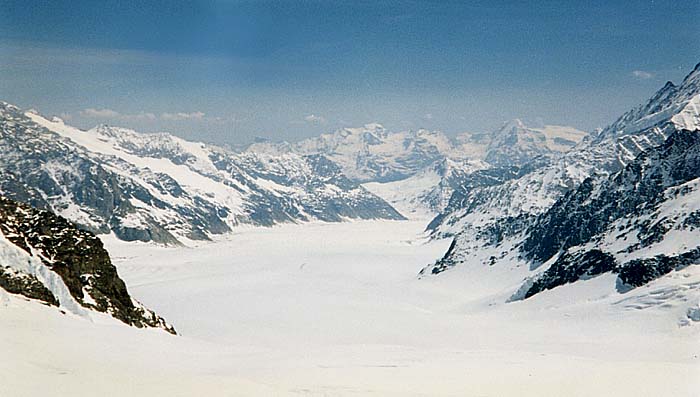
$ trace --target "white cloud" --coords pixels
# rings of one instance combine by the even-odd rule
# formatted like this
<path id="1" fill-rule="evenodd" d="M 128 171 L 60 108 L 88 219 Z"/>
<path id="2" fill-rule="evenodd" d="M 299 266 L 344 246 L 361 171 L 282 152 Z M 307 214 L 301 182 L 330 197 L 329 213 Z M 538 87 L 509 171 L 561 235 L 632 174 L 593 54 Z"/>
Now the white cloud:
<path id="1" fill-rule="evenodd" d="M 79 115 L 86 118 L 115 120 L 126 121 L 150 121 L 158 119 L 155 114 L 148 112 L 141 112 L 134 114 L 124 114 L 114 110 L 105 108 L 103 109 L 88 108 L 79 112 Z M 65 114 L 61 116 L 66 119 L 70 119 L 70 114 Z"/>
<path id="2" fill-rule="evenodd" d="M 155 120 L 156 118 L 156 116 L 152 113 L 145 112 L 141 112 L 141 113 L 134 115 L 130 115 L 130 117 L 133 117 L 138 120 L 138 119 Z"/>
<path id="3" fill-rule="evenodd" d="M 129 114 L 121 113 L 111 109 L 104 108 L 102 109 L 88 108 L 78 112 L 81 117 L 106 120 L 132 121 L 154 121 L 159 120 L 168 121 L 201 120 L 205 118 L 205 113 L 200 111 L 190 112 L 166 112 L 162 113 L 158 116 L 151 112 L 146 112 L 142 111 L 138 113 Z M 71 118 L 66 116 L 71 116 L 66 114 L 64 116 L 65 120 Z"/>
<path id="4" fill-rule="evenodd" d="M 433 117 L 432 113 L 428 113 L 423 116 L 424 121 L 425 120 L 432 120 L 433 118 Z"/>
<path id="5" fill-rule="evenodd" d="M 654 76 L 652 73 L 645 71 L 639 70 L 635 70 L 632 72 L 632 76 L 636 77 L 636 78 L 644 80 L 652 78 Z"/>
<path id="6" fill-rule="evenodd" d="M 202 120 L 206 114 L 200 111 L 195 112 L 185 113 L 186 112 L 168 113 L 162 113 L 160 117 L 163 120 L 171 121 L 194 120 Z"/>
<path id="7" fill-rule="evenodd" d="M 324 124 L 326 123 L 326 119 L 324 117 L 311 114 L 304 117 L 305 121 L 311 124 Z"/>
<path id="8" fill-rule="evenodd" d="M 113 119 L 119 118 L 122 116 L 119 112 L 109 109 L 101 109 L 89 108 L 83 110 L 79 112 L 81 116 L 91 118 L 99 118 L 106 119 L 104 118 Z"/>

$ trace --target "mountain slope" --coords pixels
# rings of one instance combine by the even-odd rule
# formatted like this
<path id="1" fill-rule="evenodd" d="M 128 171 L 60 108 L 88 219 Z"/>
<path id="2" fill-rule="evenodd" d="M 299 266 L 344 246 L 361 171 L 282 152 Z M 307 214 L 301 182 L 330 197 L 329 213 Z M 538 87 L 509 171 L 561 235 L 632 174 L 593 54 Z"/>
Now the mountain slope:
<path id="1" fill-rule="evenodd" d="M 295 143 L 277 143 L 261 140 L 249 146 L 246 152 L 272 154 L 296 153 L 310 155 L 323 155 L 339 165 L 348 176 L 357 181 L 364 182 L 364 186 L 396 207 L 404 214 L 413 217 L 424 217 L 448 212 L 457 205 L 450 200 L 454 192 L 477 187 L 492 186 L 514 177 L 518 172 L 523 173 L 533 171 L 534 167 L 543 165 L 547 158 L 566 152 L 581 141 L 587 134 L 571 127 L 544 125 L 536 128 L 526 126 L 522 121 L 515 119 L 492 133 L 462 133 L 451 139 L 439 132 L 423 130 L 399 132 L 391 132 L 378 124 L 369 124 L 361 128 L 348 128 Z"/>
<path id="2" fill-rule="evenodd" d="M 700 99 L 700 89 L 697 81 L 700 77 L 700 68 L 696 67 L 678 87 L 668 83 L 645 104 L 627 113 L 595 136 L 582 142 L 572 150 L 560 155 L 543 155 L 525 164 L 515 178 L 510 178 L 501 184 L 473 187 L 467 191 L 457 191 L 460 196 L 451 198 L 451 204 L 438 216 L 433 225 L 437 234 L 450 235 L 457 233 L 464 227 L 495 222 L 502 217 L 536 216 L 544 212 L 569 190 L 579 185 L 586 178 L 595 174 L 603 176 L 617 172 L 643 151 L 662 143 L 672 132 L 683 129 L 693 130 L 700 127 L 700 122 L 693 124 L 691 120 L 699 120 L 700 108 L 695 105 Z M 668 90 L 672 86 L 673 95 L 669 96 Z"/>
<path id="3" fill-rule="evenodd" d="M 662 276 L 672 270 L 699 261 L 697 247 L 700 236 L 696 223 L 698 170 L 698 100 L 700 101 L 699 64 L 678 87 L 668 83 L 645 104 L 627 113 L 596 136 L 560 157 L 551 159 L 549 163 L 497 185 L 477 188 L 452 199 L 454 205 L 436 219 L 434 227 L 437 235 L 455 235 L 453 244 L 442 259 L 424 269 L 421 274 L 440 273 L 457 265 L 481 266 L 509 268 L 529 279 L 518 287 L 513 299 L 529 297 L 541 291 L 608 272 L 618 273 L 618 290 L 623 291 Z M 518 276 L 506 287 L 511 289 Z"/>
<path id="4" fill-rule="evenodd" d="M 40 208 L 53 211 L 96 233 L 114 233 L 123 240 L 153 241 L 165 244 L 179 244 L 183 239 L 206 240 L 213 235 L 227 232 L 238 224 L 269 225 L 281 222 L 321 221 L 338 221 L 349 218 L 374 219 L 402 219 L 401 215 L 384 201 L 345 178 L 337 167 L 321 158 L 291 154 L 280 156 L 250 154 L 236 154 L 221 148 L 185 141 L 168 134 L 140 134 L 131 130 L 105 126 L 83 131 L 68 126 L 58 119 L 48 120 L 35 113 L 25 113 L 8 103 L 0 106 L 0 166 L 0 193 Z"/>
<path id="5" fill-rule="evenodd" d="M 526 297 L 546 289 L 612 271 L 618 274 L 618 288 L 623 290 L 645 284 L 673 270 L 700 262 L 700 131 L 675 131 L 661 146 L 645 151 L 621 171 L 604 180 L 588 179 L 561 199 L 531 226 L 520 250 L 535 265 L 556 259 L 547 270 L 537 277 L 533 284 L 526 292 Z"/>
<path id="6" fill-rule="evenodd" d="M 0 287 L 11 293 L 21 295 L 63 308 L 77 315 L 88 316 L 89 311 L 103 312 L 127 324 L 141 328 L 148 327 L 160 328 L 174 334 L 175 330 L 160 317 L 131 298 L 124 283 L 119 277 L 101 241 L 92 233 L 78 229 L 68 221 L 47 211 L 42 211 L 0 196 Z"/>

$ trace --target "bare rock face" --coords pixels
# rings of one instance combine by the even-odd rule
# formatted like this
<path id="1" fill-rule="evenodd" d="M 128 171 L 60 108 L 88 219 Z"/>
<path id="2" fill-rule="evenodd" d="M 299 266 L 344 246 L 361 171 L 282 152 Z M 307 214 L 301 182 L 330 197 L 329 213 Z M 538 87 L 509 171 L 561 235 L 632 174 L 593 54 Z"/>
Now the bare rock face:
<path id="1" fill-rule="evenodd" d="M 87 309 L 106 313 L 125 323 L 139 328 L 146 327 L 160 328 L 174 334 L 175 329 L 163 319 L 131 298 L 123 281 L 119 276 L 100 240 L 93 233 L 78 228 L 67 220 L 48 211 L 40 210 L 4 197 L 0 195 L 0 232 L 4 238 L 0 243 L 13 245 L 24 251 L 32 258 L 45 267 L 45 271 L 54 272 L 59 276 L 74 300 Z M 0 263 L 0 286 L 9 292 L 40 300 L 51 305 L 63 304 L 53 291 L 51 285 L 44 285 L 35 275 L 22 270 L 21 263 Z M 5 261 L 14 262 L 2 255 Z"/>

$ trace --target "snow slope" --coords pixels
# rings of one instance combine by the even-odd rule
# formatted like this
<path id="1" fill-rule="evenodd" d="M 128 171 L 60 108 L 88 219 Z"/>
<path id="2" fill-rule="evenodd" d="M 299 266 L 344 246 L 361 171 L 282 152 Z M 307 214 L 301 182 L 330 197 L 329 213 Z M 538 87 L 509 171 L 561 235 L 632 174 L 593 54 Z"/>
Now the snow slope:
<path id="1" fill-rule="evenodd" d="M 456 267 L 448 278 L 415 279 L 416 270 L 445 250 L 448 241 L 427 242 L 421 234 L 425 220 L 405 222 L 369 221 L 335 224 L 312 223 L 264 228 L 242 228 L 222 240 L 193 247 L 169 249 L 111 239 L 106 243 L 116 264 L 136 297 L 172 320 L 182 336 L 131 329 L 114 322 L 86 322 L 11 296 L 0 305 L 1 395 L 30 396 L 49 394 L 84 396 L 102 395 L 321 396 L 465 396 L 541 395 L 694 396 L 699 386 L 700 324 L 679 327 L 677 320 L 685 315 L 686 303 L 674 291 L 691 291 L 697 299 L 700 274 L 695 266 L 655 281 L 641 289 L 624 294 L 609 290 L 605 279 L 588 280 L 563 293 L 555 289 L 521 302 L 505 303 L 508 288 L 518 283 L 501 268 L 490 274 L 476 267 Z"/>
<path id="2" fill-rule="evenodd" d="M 464 185 L 464 178 L 478 170 L 486 169 L 490 166 L 481 160 L 467 160 L 457 161 L 446 158 L 437 162 L 408 178 L 391 182 L 371 182 L 363 184 L 365 188 L 388 202 L 401 213 L 406 216 L 414 218 L 422 218 L 436 215 L 445 209 L 454 191 Z"/>

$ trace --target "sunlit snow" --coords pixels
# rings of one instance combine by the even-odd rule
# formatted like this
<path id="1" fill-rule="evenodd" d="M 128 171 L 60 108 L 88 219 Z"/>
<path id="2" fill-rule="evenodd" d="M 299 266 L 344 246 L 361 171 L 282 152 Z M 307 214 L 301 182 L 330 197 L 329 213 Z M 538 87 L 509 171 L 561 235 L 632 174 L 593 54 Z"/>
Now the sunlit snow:
<path id="1" fill-rule="evenodd" d="M 175 337 L 159 331 L 133 329 L 97 313 L 94 322 L 78 320 L 41 305 L 31 304 L 13 296 L 0 301 L 0 346 L 4 359 L 0 361 L 0 395 L 12 389 L 35 394 L 87 396 L 102 395 L 153 396 L 227 395 L 389 396 L 476 395 L 491 396 L 514 395 L 620 396 L 659 395 L 692 396 L 698 388 L 699 326 L 680 326 L 676 320 L 684 308 L 674 297 L 699 296 L 700 270 L 696 266 L 672 274 L 623 296 L 610 288 L 611 276 L 603 276 L 543 293 L 522 302 L 504 303 L 526 271 L 506 266 L 486 272 L 475 264 L 452 269 L 451 277 L 417 279 L 418 270 L 444 253 L 449 241 L 427 242 L 423 237 L 424 219 L 413 221 L 364 221 L 335 224 L 314 223 L 266 228 L 241 228 L 225 239 L 191 248 L 165 248 L 107 238 L 107 247 L 134 297 L 170 320 L 182 335 Z M 666 291 L 662 302 L 652 304 L 659 291 Z M 668 291 L 696 288 L 691 295 Z"/>

